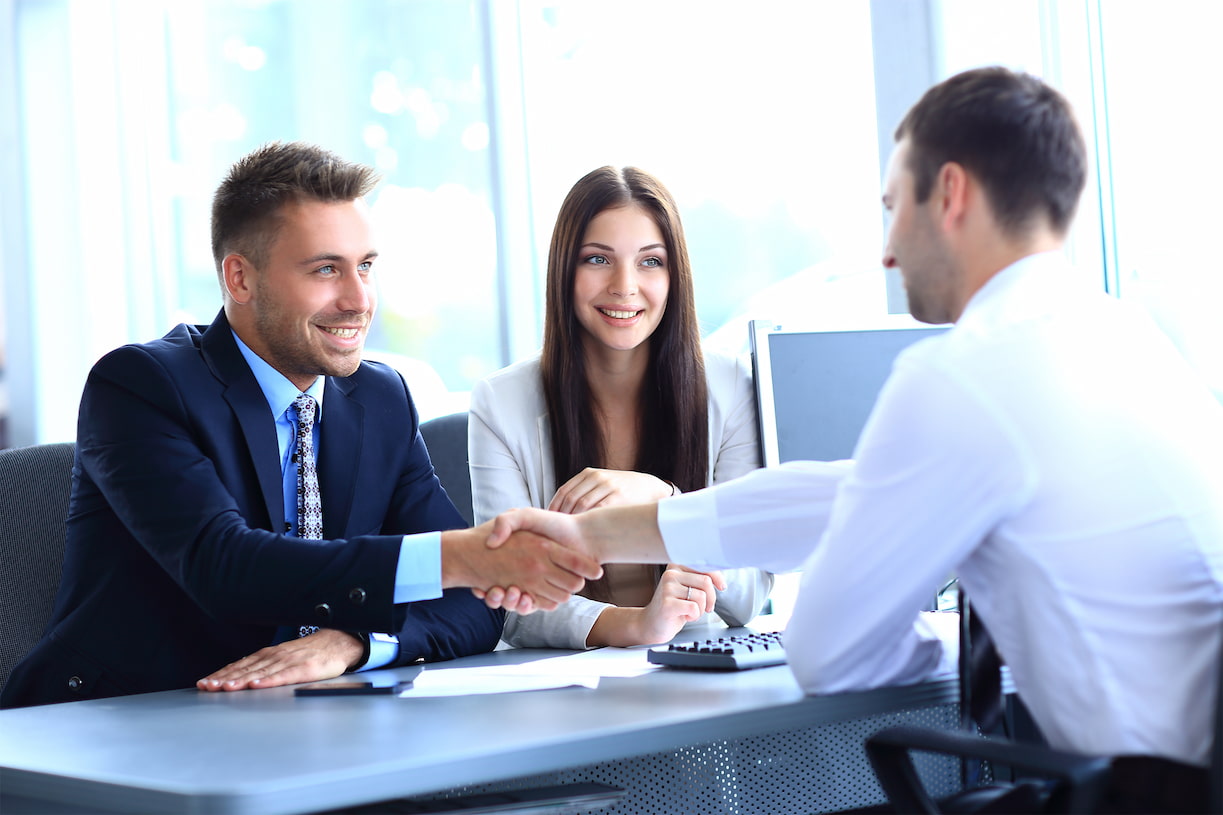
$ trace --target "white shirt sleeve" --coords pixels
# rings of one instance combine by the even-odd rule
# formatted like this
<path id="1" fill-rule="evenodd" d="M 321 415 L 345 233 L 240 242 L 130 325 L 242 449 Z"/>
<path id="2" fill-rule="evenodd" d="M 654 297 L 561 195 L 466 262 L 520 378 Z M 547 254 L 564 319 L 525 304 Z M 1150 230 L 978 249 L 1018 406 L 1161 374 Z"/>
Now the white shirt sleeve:
<path id="1" fill-rule="evenodd" d="M 760 468 L 762 463 L 755 393 L 750 363 L 742 357 L 723 357 L 706 353 L 706 371 L 709 382 L 711 485 L 735 479 Z M 760 613 L 773 588 L 775 576 L 767 570 L 752 567 L 722 570 L 728 588 L 718 592 L 714 614 L 730 626 L 744 626 Z M 705 615 L 689 625 L 710 622 Z"/>
<path id="2" fill-rule="evenodd" d="M 678 562 L 716 567 L 755 564 L 777 572 L 803 567 L 803 580 L 785 638 L 790 666 L 806 692 L 829 693 L 917 681 L 954 668 L 955 653 L 948 626 L 917 612 L 943 581 L 1006 513 L 1030 492 L 1030 468 L 1002 414 L 947 373 L 911 360 L 898 366 L 884 388 L 864 431 L 855 462 L 795 462 L 755 473 L 730 483 L 660 503 L 659 525 L 669 556 Z"/>
<path id="3" fill-rule="evenodd" d="M 730 568 L 754 565 L 776 573 L 797 569 L 814 549 L 828 521 L 837 488 L 852 469 L 852 461 L 833 462 L 791 462 L 777 467 L 753 471 L 735 480 L 658 503 L 658 523 L 671 561 L 694 567 Z"/>
<path id="4" fill-rule="evenodd" d="M 823 539 L 806 564 L 796 604 L 785 638 L 789 663 L 802 687 L 810 693 L 829 693 L 916 682 L 954 668 L 954 638 L 939 632 L 931 615 L 917 613 L 924 603 L 999 522 L 1030 494 L 1032 470 L 1014 431 L 1003 414 L 948 372 L 902 355 L 864 430 L 853 471 L 841 486 Z"/>

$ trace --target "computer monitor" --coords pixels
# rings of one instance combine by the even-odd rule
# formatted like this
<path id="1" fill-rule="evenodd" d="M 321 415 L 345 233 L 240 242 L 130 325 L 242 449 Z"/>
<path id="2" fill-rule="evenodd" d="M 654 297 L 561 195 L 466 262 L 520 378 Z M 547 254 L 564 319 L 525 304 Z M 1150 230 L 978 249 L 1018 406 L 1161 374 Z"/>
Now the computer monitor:
<path id="1" fill-rule="evenodd" d="M 831 330 L 789 327 L 762 320 L 750 321 L 751 346 L 764 465 L 771 466 L 791 460 L 834 460 L 851 458 L 859 436 L 897 354 L 911 343 L 947 331 L 947 326 L 927 326 L 905 315 L 876 327 Z"/>

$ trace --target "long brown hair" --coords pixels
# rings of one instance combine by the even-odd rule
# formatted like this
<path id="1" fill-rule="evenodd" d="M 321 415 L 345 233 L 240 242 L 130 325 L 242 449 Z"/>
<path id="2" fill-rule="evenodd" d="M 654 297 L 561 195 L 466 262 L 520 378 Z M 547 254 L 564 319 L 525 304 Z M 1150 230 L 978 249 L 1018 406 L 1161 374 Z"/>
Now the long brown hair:
<path id="1" fill-rule="evenodd" d="M 664 238 L 669 272 L 669 291 L 665 312 L 649 343 L 649 363 L 639 408 L 641 430 L 634 469 L 671 482 L 686 492 L 708 486 L 708 442 L 707 387 L 694 301 L 692 271 L 678 210 L 668 190 L 652 175 L 631 166 L 618 170 L 607 165 L 586 175 L 575 184 L 563 202 L 553 232 L 548 261 L 545 330 L 541 363 L 543 386 L 549 414 L 557 487 L 588 466 L 601 466 L 606 460 L 601 435 L 596 432 L 591 393 L 587 379 L 580 326 L 573 304 L 576 270 L 584 236 L 591 220 L 604 210 L 637 204 L 651 214 Z"/>

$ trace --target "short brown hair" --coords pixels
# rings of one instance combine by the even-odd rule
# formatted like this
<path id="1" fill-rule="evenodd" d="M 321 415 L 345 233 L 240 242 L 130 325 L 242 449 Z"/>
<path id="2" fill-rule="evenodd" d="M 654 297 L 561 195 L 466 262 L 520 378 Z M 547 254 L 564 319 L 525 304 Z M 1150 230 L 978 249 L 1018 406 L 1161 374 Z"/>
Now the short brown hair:
<path id="1" fill-rule="evenodd" d="M 956 162 L 980 180 L 1001 228 L 1012 235 L 1023 233 L 1042 213 L 1056 232 L 1064 233 L 1070 225 L 1085 185 L 1087 164 L 1085 143 L 1067 99 L 1039 78 L 998 66 L 967 71 L 952 77 L 928 90 L 900 123 L 895 134 L 896 141 L 909 138 L 908 168 L 914 175 L 916 199 L 920 203 L 928 199 L 939 169 L 948 162 Z"/>
<path id="2" fill-rule="evenodd" d="M 234 252 L 243 254 L 257 267 L 262 266 L 279 227 L 279 211 L 288 202 L 302 199 L 329 202 L 353 201 L 368 194 L 380 180 L 377 172 L 369 166 L 346 161 L 335 154 L 315 145 L 299 142 L 273 142 L 262 146 L 235 163 L 215 193 L 212 208 L 211 231 L 213 256 L 219 274 L 225 256 Z"/>

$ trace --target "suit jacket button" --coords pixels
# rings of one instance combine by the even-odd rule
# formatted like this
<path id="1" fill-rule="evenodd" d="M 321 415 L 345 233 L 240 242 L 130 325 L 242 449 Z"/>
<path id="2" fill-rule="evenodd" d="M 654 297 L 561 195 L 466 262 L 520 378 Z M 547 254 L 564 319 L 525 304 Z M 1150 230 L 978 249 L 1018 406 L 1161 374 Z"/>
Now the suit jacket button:
<path id="1" fill-rule="evenodd" d="M 79 691 L 84 684 L 82 679 L 78 676 L 72 676 L 67 683 L 69 689 L 73 691 Z"/>
<path id="2" fill-rule="evenodd" d="M 330 620 L 331 616 L 331 609 L 328 603 L 321 603 L 315 606 L 314 611 L 319 618 L 323 620 Z"/>
<path id="3" fill-rule="evenodd" d="M 362 588 L 358 587 L 350 590 L 348 597 L 352 603 L 359 606 L 364 604 L 367 596 L 366 591 Z"/>

